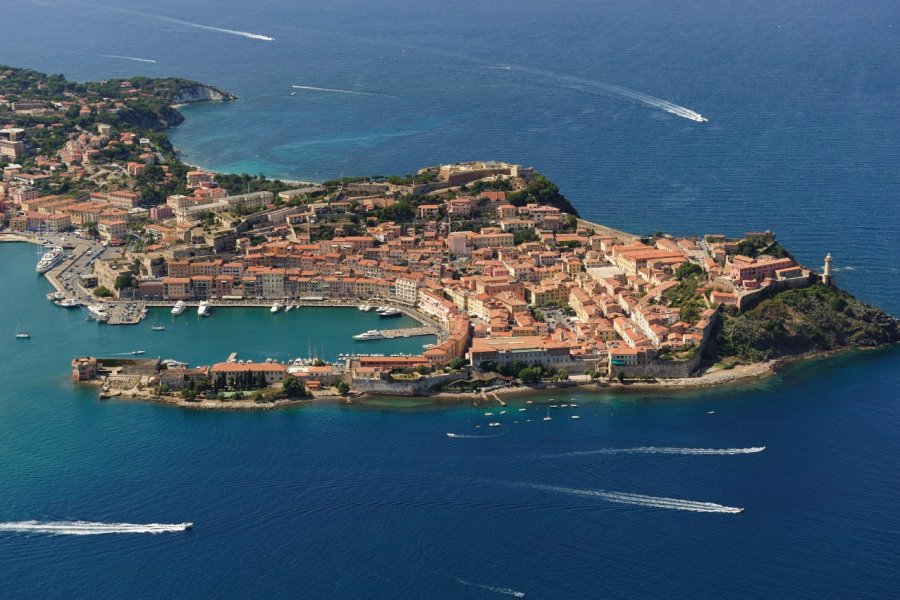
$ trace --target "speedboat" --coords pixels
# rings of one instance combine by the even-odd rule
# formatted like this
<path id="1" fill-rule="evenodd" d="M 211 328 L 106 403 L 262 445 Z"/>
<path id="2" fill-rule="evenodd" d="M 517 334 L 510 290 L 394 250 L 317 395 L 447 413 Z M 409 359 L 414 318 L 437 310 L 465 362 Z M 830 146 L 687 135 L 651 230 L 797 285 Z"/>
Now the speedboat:
<path id="1" fill-rule="evenodd" d="M 496 427 L 500 426 L 500 423 L 498 422 L 491 422 L 487 425 L 489 425 L 489 427 Z"/>
<path id="2" fill-rule="evenodd" d="M 199 317 L 203 318 L 209 315 L 211 309 L 211 305 L 208 301 L 204 300 L 199 304 L 197 313 Z"/>
<path id="3" fill-rule="evenodd" d="M 277 302 L 275 302 L 270 309 L 270 312 L 273 314 L 277 313 L 281 310 L 282 306 Z"/>
<path id="4" fill-rule="evenodd" d="M 580 419 L 580 416 L 578 415 L 571 415 L 570 419 Z"/>
<path id="5" fill-rule="evenodd" d="M 179 300 L 174 306 L 171 311 L 171 315 L 177 316 L 183 313 L 187 307 L 185 302 L 183 300 Z"/>
<path id="6" fill-rule="evenodd" d="M 145 354 L 145 351 L 143 350 L 135 350 L 130 352 L 131 355 L 141 355 Z"/>

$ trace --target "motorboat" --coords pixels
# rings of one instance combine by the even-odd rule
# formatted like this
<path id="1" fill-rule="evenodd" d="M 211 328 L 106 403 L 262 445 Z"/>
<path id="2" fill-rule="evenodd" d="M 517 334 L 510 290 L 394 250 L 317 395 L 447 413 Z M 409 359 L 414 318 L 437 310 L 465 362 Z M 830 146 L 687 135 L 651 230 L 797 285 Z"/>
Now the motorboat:
<path id="1" fill-rule="evenodd" d="M 369 304 L 362 304 L 358 306 L 358 310 L 362 312 L 369 312 L 374 308 Z"/>
<path id="2" fill-rule="evenodd" d="M 68 298 L 66 299 L 60 300 L 56 302 L 56 305 L 65 308 L 76 308 L 80 306 L 79 302 L 73 298 Z"/>
<path id="3" fill-rule="evenodd" d="M 396 317 L 401 315 L 404 313 L 400 309 L 392 307 L 378 313 L 380 317 Z"/>
<path id="4" fill-rule="evenodd" d="M 179 300 L 170 311 L 173 316 L 177 316 L 181 314 L 186 310 L 187 306 L 183 300 Z"/>
<path id="5" fill-rule="evenodd" d="M 199 304 L 197 312 L 198 316 L 202 318 L 208 316 L 211 310 L 211 306 L 208 301 L 204 300 Z"/>
<path id="6" fill-rule="evenodd" d="M 275 302 L 270 309 L 270 312 L 273 314 L 277 313 L 281 310 L 282 306 L 277 302 Z"/>

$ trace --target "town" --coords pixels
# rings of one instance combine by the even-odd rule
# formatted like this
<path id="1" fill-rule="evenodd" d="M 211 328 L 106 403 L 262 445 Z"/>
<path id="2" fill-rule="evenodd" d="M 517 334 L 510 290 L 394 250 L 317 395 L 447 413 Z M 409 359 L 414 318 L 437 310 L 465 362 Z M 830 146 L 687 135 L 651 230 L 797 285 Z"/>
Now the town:
<path id="1" fill-rule="evenodd" d="M 134 81 L 104 82 L 100 90 L 62 91 L 63 101 L 31 100 L 0 94 L 0 218 L 9 236 L 74 248 L 73 255 L 45 268 L 59 301 L 89 305 L 97 319 L 133 324 L 141 319 L 140 307 L 165 305 L 198 306 L 207 311 L 233 306 L 360 305 L 402 310 L 440 333 L 436 344 L 416 356 L 354 356 L 326 370 L 273 364 L 252 366 L 263 386 L 280 381 L 289 370 L 302 374 L 310 388 L 345 381 L 351 388 L 391 394 L 412 375 L 425 381 L 406 391 L 420 394 L 448 384 L 447 374 L 493 373 L 527 382 L 576 376 L 613 380 L 691 377 L 699 372 L 704 353 L 723 314 L 736 314 L 777 291 L 811 285 L 820 276 L 794 262 L 770 231 L 748 232 L 740 240 L 712 234 L 701 237 L 637 236 L 582 219 L 552 183 L 531 168 L 500 162 L 471 162 L 431 166 L 404 177 L 345 178 L 321 183 L 295 183 L 215 173 L 182 165 L 164 136 L 135 127 L 121 116 L 153 96 Z M 239 369 L 235 362 L 208 366 L 206 379 Z M 828 257 L 823 278 L 830 277 Z"/>

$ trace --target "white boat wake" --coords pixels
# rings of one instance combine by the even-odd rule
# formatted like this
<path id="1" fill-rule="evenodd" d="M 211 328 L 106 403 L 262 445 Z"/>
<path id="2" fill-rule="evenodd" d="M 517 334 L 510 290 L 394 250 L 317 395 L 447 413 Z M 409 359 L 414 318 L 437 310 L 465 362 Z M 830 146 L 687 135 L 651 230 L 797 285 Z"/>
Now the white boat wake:
<path id="1" fill-rule="evenodd" d="M 243 31 L 224 28 L 201 24 L 165 16 L 142 12 L 116 7 L 87 3 L 85 5 L 101 9 L 144 17 L 194 28 L 228 34 L 257 40 L 268 41 L 274 41 L 276 38 L 260 34 Z"/>
<path id="2" fill-rule="evenodd" d="M 518 71 L 569 83 L 588 87 L 637 101 L 653 108 L 657 108 L 674 115 L 697 122 L 707 122 L 708 120 L 699 113 L 686 107 L 681 106 L 660 98 L 618 85 L 599 82 L 575 76 L 560 74 L 541 69 L 511 65 L 511 70 Z"/>
<path id="3" fill-rule="evenodd" d="M 119 59 L 127 60 L 146 63 L 156 63 L 156 60 L 134 57 L 118 55 L 114 55 L 102 54 L 103 57 Z"/>
<path id="4" fill-rule="evenodd" d="M 0 532 L 54 535 L 75 535 L 79 536 L 88 535 L 119 534 L 156 534 L 182 532 L 192 528 L 193 524 L 189 522 L 177 524 L 161 524 L 157 523 L 143 524 L 91 522 L 85 521 L 47 521 L 25 520 L 27 521 L 5 522 L 0 523 Z"/>
<path id="5" fill-rule="evenodd" d="M 519 598 L 525 598 L 525 593 L 508 588 L 504 588 L 474 583 L 457 578 L 458 582 L 464 585 L 478 588 L 500 594 L 507 595 Z"/>
<path id="6" fill-rule="evenodd" d="M 558 454 L 542 455 L 541 458 L 556 458 L 595 455 L 651 454 L 702 456 L 725 456 L 761 453 L 766 449 L 765 445 L 760 447 L 736 448 L 693 448 L 671 447 L 644 447 L 622 448 L 607 448 L 584 451 L 576 451 Z"/>
<path id="7" fill-rule="evenodd" d="M 598 490 L 588 490 L 536 484 L 522 484 L 529 488 L 578 496 L 598 498 L 610 502 L 653 508 L 710 513 L 741 513 L 743 508 L 726 506 L 715 503 L 629 493 Z"/>
<path id="8" fill-rule="evenodd" d="M 482 435 L 460 434 L 451 432 L 447 432 L 447 437 L 458 439 L 487 439 L 499 437 L 505 434 L 506 432 L 489 435 Z"/>
<path id="9" fill-rule="evenodd" d="M 298 89 L 334 93 L 368 96 L 379 96 L 397 98 L 396 96 L 374 92 L 370 92 L 332 88 L 318 87 L 314 86 L 292 85 L 291 88 Z"/>

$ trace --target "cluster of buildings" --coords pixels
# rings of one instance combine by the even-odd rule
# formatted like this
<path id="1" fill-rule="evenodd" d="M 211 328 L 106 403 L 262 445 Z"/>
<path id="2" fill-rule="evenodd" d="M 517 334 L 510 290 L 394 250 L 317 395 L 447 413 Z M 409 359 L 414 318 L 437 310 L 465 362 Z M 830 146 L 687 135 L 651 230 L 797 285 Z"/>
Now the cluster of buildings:
<path id="1" fill-rule="evenodd" d="M 354 373 L 365 378 L 380 377 L 393 370 L 443 365 L 460 358 L 472 366 L 489 369 L 512 365 L 535 365 L 572 372 L 638 373 L 690 373 L 714 328 L 718 306 L 738 305 L 741 297 L 786 280 L 800 280 L 809 274 L 788 258 L 747 257 L 733 254 L 734 243 L 713 235 L 703 239 L 660 237 L 642 240 L 627 234 L 596 233 L 587 223 L 576 224 L 556 207 L 531 204 L 512 206 L 502 190 L 471 195 L 439 194 L 418 205 L 413 222 L 381 221 L 366 215 L 396 200 L 379 187 L 315 197 L 285 193 L 282 199 L 306 198 L 290 207 L 276 205 L 272 194 L 265 192 L 236 196 L 224 194 L 210 175 L 199 171 L 191 173 L 192 196 L 171 196 L 165 205 L 173 211 L 158 227 L 174 229 L 196 226 L 199 214 L 224 213 L 229 219 L 240 206 L 243 226 L 250 220 L 261 229 L 232 230 L 233 251 L 199 255 L 194 244 L 191 256 L 181 251 L 186 245 L 178 235 L 159 245 L 136 272 L 138 287 L 130 292 L 134 297 L 167 301 L 279 301 L 322 300 L 363 302 L 375 299 L 409 307 L 441 326 L 447 334 L 441 343 L 417 357 L 389 357 L 388 364 L 374 357 L 359 362 Z M 680 307 L 671 306 L 667 292 L 680 286 L 679 270 L 689 264 L 700 274 L 697 297 L 702 309 L 686 318 Z M 334 224 L 336 236 L 315 240 L 317 228 L 326 222 Z M 461 210 L 476 227 L 459 231 L 452 227 Z M 352 216 L 365 226 L 353 235 L 339 235 Z M 531 229 L 528 241 L 516 243 L 515 230 Z M 124 261 L 108 274 L 118 274 L 130 264 Z M 260 230 L 266 235 L 252 243 Z"/>

